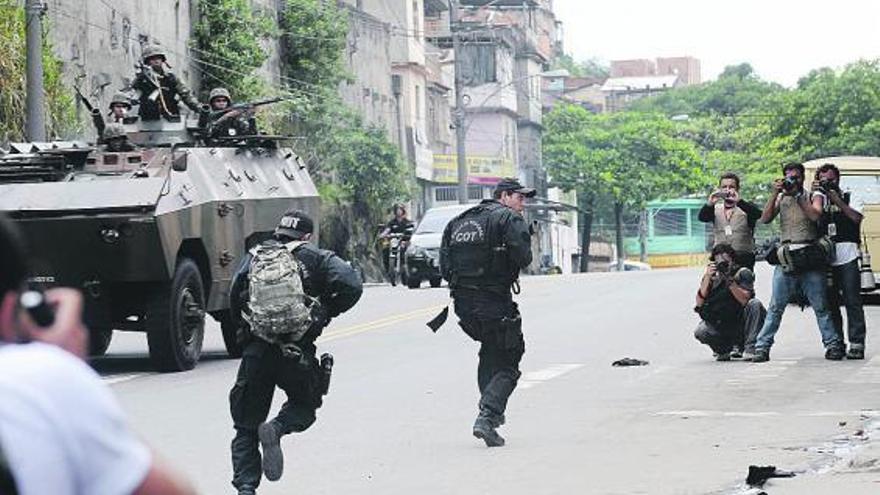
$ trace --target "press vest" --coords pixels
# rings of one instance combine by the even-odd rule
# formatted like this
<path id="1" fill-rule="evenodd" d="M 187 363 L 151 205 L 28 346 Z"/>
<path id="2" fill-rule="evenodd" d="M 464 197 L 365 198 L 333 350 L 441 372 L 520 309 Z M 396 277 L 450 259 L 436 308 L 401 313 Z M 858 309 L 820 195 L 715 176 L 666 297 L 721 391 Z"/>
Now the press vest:
<path id="1" fill-rule="evenodd" d="M 814 241 L 819 237 L 816 222 L 809 219 L 803 209 L 798 205 L 797 200 L 794 196 L 783 195 L 780 201 L 781 237 L 781 242 L 798 243 L 808 243 Z"/>
<path id="2" fill-rule="evenodd" d="M 837 206 L 832 204 L 828 206 L 826 212 L 823 216 L 823 227 L 825 232 L 828 233 L 828 223 L 834 223 L 836 234 L 830 237 L 836 243 L 848 242 L 860 244 L 860 228 L 859 224 L 853 221 L 842 212 Z"/>
<path id="3" fill-rule="evenodd" d="M 753 231 L 749 226 L 747 214 L 741 209 L 735 206 L 732 210 L 733 212 L 729 220 L 726 214 L 724 204 L 715 204 L 715 211 L 714 231 L 715 245 L 723 243 L 729 244 L 738 252 L 754 252 L 754 238 Z"/>

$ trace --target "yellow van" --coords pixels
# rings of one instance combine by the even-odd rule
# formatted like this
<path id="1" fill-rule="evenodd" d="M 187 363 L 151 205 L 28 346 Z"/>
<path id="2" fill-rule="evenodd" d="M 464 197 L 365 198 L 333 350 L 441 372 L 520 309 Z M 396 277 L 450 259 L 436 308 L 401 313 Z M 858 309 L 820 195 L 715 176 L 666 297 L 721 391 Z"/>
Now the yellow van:
<path id="1" fill-rule="evenodd" d="M 861 227 L 863 241 L 861 249 L 863 253 L 867 251 L 872 255 L 872 268 L 875 272 L 875 281 L 880 269 L 880 157 L 848 156 L 835 156 L 804 162 L 806 172 L 805 185 L 811 183 L 815 175 L 816 170 L 824 163 L 833 163 L 841 172 L 840 186 L 843 191 L 851 193 L 851 204 L 860 206 L 864 217 Z M 866 304 L 880 304 L 880 291 L 876 290 L 863 294 L 863 299 Z"/>

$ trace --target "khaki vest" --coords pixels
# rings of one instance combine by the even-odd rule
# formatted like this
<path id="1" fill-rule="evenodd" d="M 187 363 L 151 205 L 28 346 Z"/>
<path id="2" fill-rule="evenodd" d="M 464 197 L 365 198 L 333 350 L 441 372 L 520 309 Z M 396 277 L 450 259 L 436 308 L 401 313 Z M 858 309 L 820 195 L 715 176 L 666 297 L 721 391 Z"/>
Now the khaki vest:
<path id="1" fill-rule="evenodd" d="M 798 243 L 815 241 L 819 236 L 816 223 L 808 218 L 793 196 L 783 195 L 780 201 L 781 235 L 781 241 L 786 242 Z"/>
<path id="2" fill-rule="evenodd" d="M 725 213 L 725 209 L 724 204 L 720 203 L 715 205 L 714 236 L 716 245 L 723 243 L 729 244 L 738 252 L 754 252 L 754 237 L 752 229 L 749 227 L 747 215 L 743 210 L 735 206 L 729 221 Z M 729 230 L 730 235 L 726 234 Z M 726 229 L 729 225 L 730 229 Z"/>

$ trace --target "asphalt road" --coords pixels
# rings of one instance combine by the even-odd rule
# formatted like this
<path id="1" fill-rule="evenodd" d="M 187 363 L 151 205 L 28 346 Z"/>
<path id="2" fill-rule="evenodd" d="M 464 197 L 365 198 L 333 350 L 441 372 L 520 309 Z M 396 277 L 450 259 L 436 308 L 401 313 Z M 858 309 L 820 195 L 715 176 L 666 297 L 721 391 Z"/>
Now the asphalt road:
<path id="1" fill-rule="evenodd" d="M 787 312 L 769 363 L 715 363 L 709 350 L 692 339 L 697 319 L 691 309 L 700 272 L 696 270 L 655 271 L 524 278 L 520 302 L 527 345 L 520 385 L 509 405 L 505 448 L 489 449 L 470 434 L 478 397 L 475 376 L 477 347 L 455 325 L 454 315 L 436 336 L 424 324 L 449 300 L 446 289 L 369 287 L 358 306 L 332 323 L 319 343 L 320 351 L 331 351 L 337 359 L 330 394 L 310 431 L 283 439 L 286 470 L 281 482 L 264 482 L 259 493 L 358 494 L 684 494 L 745 493 L 742 484 L 750 464 L 767 464 L 803 472 L 794 480 L 773 480 L 766 486 L 767 493 L 845 493 L 878 493 L 880 479 L 870 440 L 880 408 L 880 359 L 872 342 L 880 312 L 868 309 L 868 356 L 864 362 L 826 362 L 812 313 L 792 307 Z M 144 335 L 116 333 L 108 355 L 94 363 L 117 395 L 137 431 L 160 454 L 192 479 L 202 494 L 232 493 L 229 443 L 233 434 L 227 399 L 239 361 L 226 359 L 217 325 L 210 322 L 203 360 L 193 372 L 157 375 L 149 369 Z M 651 361 L 645 367 L 613 368 L 611 362 L 627 356 Z M 759 271 L 759 297 L 769 301 L 769 270 Z M 284 401 L 279 390 L 274 410 Z M 849 462 L 859 452 L 862 463 Z"/>

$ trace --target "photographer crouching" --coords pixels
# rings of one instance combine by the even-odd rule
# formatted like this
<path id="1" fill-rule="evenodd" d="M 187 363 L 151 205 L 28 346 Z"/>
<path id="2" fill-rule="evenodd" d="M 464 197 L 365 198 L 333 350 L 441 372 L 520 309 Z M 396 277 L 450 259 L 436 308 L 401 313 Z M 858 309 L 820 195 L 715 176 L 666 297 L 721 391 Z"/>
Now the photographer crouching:
<path id="1" fill-rule="evenodd" d="M 702 320 L 695 331 L 695 338 L 712 349 L 717 361 L 729 361 L 734 347 L 744 341 L 744 357 L 749 358 L 754 355 L 756 337 L 764 322 L 766 311 L 762 303 L 755 297 L 754 288 L 755 274 L 748 268 L 739 266 L 736 261 L 736 252 L 730 244 L 722 243 L 716 245 L 711 252 L 711 259 L 706 268 L 696 298 L 695 310 Z"/>

